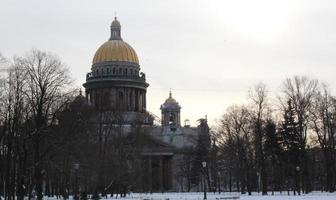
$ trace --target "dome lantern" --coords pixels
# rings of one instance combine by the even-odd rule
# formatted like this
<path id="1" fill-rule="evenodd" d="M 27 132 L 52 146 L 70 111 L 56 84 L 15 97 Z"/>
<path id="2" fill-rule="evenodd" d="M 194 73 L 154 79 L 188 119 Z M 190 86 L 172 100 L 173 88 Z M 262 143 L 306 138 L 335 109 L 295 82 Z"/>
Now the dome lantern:
<path id="1" fill-rule="evenodd" d="M 117 17 L 115 17 L 110 27 L 111 29 L 111 35 L 110 40 L 122 40 L 121 35 L 121 27 L 120 23 L 117 19 Z"/>

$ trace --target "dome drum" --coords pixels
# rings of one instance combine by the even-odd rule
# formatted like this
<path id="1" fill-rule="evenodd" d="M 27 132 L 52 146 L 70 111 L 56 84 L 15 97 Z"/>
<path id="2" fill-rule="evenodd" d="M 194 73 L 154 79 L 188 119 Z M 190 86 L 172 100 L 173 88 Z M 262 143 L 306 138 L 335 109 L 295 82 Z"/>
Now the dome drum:
<path id="1" fill-rule="evenodd" d="M 89 73 L 87 73 L 86 78 L 86 82 L 84 85 L 85 87 L 91 83 L 100 82 L 108 82 L 109 84 L 118 83 L 122 83 L 126 85 L 130 83 L 131 83 L 131 85 L 137 86 L 137 85 L 142 88 L 146 89 L 149 85 L 146 81 L 145 73 L 142 72 L 141 71 L 139 75 L 139 68 L 129 67 L 121 67 L 119 64 L 119 67 L 97 67 L 94 69 Z"/>
<path id="2" fill-rule="evenodd" d="M 114 78 L 110 79 L 106 78 L 104 79 L 95 79 L 87 80 L 86 83 L 83 84 L 84 87 L 88 89 L 98 88 L 117 87 L 129 87 L 136 88 L 144 90 L 150 85 L 144 81 L 140 81 L 129 79 L 119 78 L 121 79 Z"/>
<path id="3" fill-rule="evenodd" d="M 110 62 L 106 62 L 95 64 L 93 67 L 92 65 L 91 72 L 87 74 L 91 77 L 118 76 L 126 76 L 139 77 L 143 76 L 141 72 L 140 73 L 140 69 L 139 65 L 122 61 L 108 61 Z"/>
<path id="4" fill-rule="evenodd" d="M 93 64 L 91 68 L 92 70 L 99 67 L 131 67 L 135 69 L 136 68 L 140 70 L 140 65 L 136 63 L 127 61 L 104 61 L 102 62 L 101 62 Z"/>

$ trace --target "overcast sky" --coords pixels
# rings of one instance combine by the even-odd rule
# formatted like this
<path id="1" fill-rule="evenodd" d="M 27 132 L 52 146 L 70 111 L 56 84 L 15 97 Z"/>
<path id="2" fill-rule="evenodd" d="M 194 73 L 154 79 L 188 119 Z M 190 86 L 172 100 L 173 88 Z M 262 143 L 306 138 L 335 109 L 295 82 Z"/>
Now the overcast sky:
<path id="1" fill-rule="evenodd" d="M 279 91 L 283 80 L 294 75 L 304 75 L 324 81 L 335 91 L 336 79 L 336 1 L 310 0 L 297 1 L 293 0 L 245 0 L 219 1 L 149 0 L 122 0 L 118 1 L 108 0 L 59 0 L 55 1 L 41 0 L 20 1 L 16 0 L 0 0 L 0 51 L 4 56 L 23 55 L 26 51 L 35 48 L 55 53 L 68 65 L 78 88 L 85 80 L 85 74 L 90 71 L 93 56 L 97 48 L 109 38 L 109 27 L 116 13 L 122 27 L 122 38 L 134 48 L 138 55 L 142 71 L 146 73 L 147 81 L 150 85 L 147 94 L 148 110 L 160 116 L 160 106 L 168 96 L 169 89 L 172 89 L 174 98 L 182 105 L 182 120 L 189 118 L 193 124 L 198 119 L 207 115 L 212 123 L 224 113 L 228 105 L 246 102 L 248 89 L 260 81 L 264 82 L 273 93 Z"/>

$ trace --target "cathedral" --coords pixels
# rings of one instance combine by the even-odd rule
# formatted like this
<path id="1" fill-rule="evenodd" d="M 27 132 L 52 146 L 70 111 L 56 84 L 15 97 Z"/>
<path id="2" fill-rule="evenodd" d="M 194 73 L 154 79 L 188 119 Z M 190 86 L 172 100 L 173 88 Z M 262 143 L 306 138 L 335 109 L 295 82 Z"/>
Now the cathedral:
<path id="1" fill-rule="evenodd" d="M 95 53 L 92 63 L 91 70 L 86 76 L 86 81 L 83 85 L 85 88 L 85 97 L 88 104 L 93 106 L 100 111 L 117 112 L 121 114 L 123 126 L 127 126 L 136 124 L 147 128 L 147 134 L 151 137 L 155 144 L 146 147 L 141 153 L 146 164 L 146 175 L 142 183 L 150 191 L 181 191 L 181 185 L 186 184 L 181 175 L 181 161 L 188 150 L 194 146 L 198 136 L 197 128 L 190 127 L 190 125 L 186 124 L 182 126 L 180 114 L 181 107 L 175 99 L 170 91 L 168 97 L 161 106 L 161 118 L 159 121 L 160 125 L 154 125 L 155 117 L 147 111 L 146 91 L 150 84 L 146 82 L 145 73 L 141 72 L 140 63 L 137 54 L 133 48 L 123 40 L 121 32 L 121 23 L 115 18 L 110 27 L 110 36 L 109 40 L 102 44 Z"/>

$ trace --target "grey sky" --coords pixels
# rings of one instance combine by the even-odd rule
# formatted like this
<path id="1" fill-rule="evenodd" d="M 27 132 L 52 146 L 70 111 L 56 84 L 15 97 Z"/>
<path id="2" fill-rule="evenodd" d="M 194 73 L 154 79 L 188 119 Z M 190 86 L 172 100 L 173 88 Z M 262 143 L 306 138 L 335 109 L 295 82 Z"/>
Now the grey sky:
<path id="1" fill-rule="evenodd" d="M 26 1 L 10 0 L 0 0 L 0 52 L 6 56 L 21 55 L 32 47 L 58 54 L 69 67 L 78 87 L 85 81 L 85 75 L 90 69 L 93 56 L 96 50 L 109 36 L 109 26 L 116 12 L 122 27 L 122 38 L 137 51 L 142 70 L 146 73 L 147 80 L 150 84 L 147 97 L 149 110 L 159 116 L 159 106 L 166 99 L 171 88 L 176 99 L 182 105 L 182 119 L 188 118 L 193 122 L 207 114 L 210 120 L 220 117 L 229 104 L 246 102 L 248 89 L 259 81 L 265 82 L 273 93 L 280 89 L 282 79 L 295 75 L 305 75 L 325 81 L 335 92 L 336 40 L 336 1 L 308 0 L 297 1 L 291 0 L 272 1 L 268 0 L 196 1 L 168 0 L 135 1 L 125 0 L 117 1 L 59 0 L 55 1 L 39 0 Z"/>

